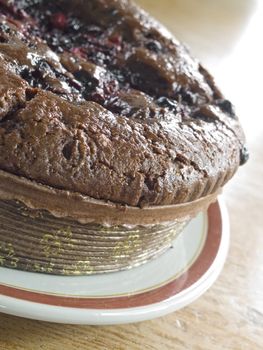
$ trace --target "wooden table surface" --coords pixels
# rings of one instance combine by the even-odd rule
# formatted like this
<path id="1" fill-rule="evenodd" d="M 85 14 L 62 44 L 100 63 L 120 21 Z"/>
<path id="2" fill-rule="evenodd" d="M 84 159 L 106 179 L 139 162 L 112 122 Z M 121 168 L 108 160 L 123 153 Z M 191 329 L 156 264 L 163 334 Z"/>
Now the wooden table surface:
<path id="1" fill-rule="evenodd" d="M 262 50 L 263 14 L 263 1 L 249 0 L 164 0 L 160 1 L 146 0 L 137 1 L 164 23 L 182 40 L 186 41 L 191 48 L 193 53 L 199 57 L 215 76 L 218 83 L 228 97 L 234 101 L 246 131 L 251 157 L 249 163 L 240 170 L 231 183 L 226 186 L 225 195 L 230 214 L 231 226 L 231 245 L 229 255 L 222 274 L 209 291 L 198 300 L 184 309 L 159 319 L 130 325 L 103 327 L 60 325 L 29 320 L 0 314 L 0 350 L 25 350 L 114 349 L 189 349 L 212 350 L 216 349 L 247 350 L 263 349 L 263 184 L 263 118 L 261 106 L 263 100 L 262 77 L 263 54 Z"/>

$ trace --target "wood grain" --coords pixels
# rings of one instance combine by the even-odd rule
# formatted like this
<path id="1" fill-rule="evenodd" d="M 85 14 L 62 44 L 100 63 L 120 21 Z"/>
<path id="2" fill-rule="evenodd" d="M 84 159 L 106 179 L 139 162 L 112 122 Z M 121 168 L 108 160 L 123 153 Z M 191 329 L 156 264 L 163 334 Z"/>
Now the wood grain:
<path id="1" fill-rule="evenodd" d="M 216 77 L 219 84 L 228 96 L 234 101 L 246 131 L 251 157 L 249 163 L 241 169 L 225 190 L 225 195 L 230 214 L 231 226 L 231 246 L 227 262 L 221 276 L 211 289 L 197 301 L 184 309 L 157 320 L 123 326 L 101 327 L 58 325 L 28 320 L 0 314 L 0 350 L 34 350 L 43 349 L 47 350 L 112 349 L 116 350 L 169 349 L 218 350 L 224 349 L 239 350 L 259 350 L 263 348 L 263 237 L 262 233 L 263 219 L 263 129 L 261 105 L 263 72 L 262 67 L 263 58 L 261 33 L 263 29 L 263 1 L 241 0 L 223 1 L 195 0 L 164 0 L 160 1 L 140 0 L 137 1 L 168 26 L 181 39 L 187 41 L 193 52 L 198 55 Z"/>

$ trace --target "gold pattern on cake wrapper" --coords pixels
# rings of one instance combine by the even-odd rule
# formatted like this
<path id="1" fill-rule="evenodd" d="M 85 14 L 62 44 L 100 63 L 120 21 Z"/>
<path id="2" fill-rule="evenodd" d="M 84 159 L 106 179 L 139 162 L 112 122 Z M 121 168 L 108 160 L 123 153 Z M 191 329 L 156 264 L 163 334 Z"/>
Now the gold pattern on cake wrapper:
<path id="1" fill-rule="evenodd" d="M 19 261 L 19 258 L 16 256 L 14 248 L 12 243 L 0 243 L 0 250 L 3 254 L 4 255 L 0 255 L 0 265 L 3 266 L 8 261 L 11 267 L 12 267 L 16 268 Z"/>
<path id="2" fill-rule="evenodd" d="M 72 233 L 71 227 L 68 226 L 57 230 L 52 233 L 47 233 L 42 236 L 41 242 L 43 245 L 43 250 L 45 257 L 55 259 L 53 258 L 65 257 L 65 251 L 70 249 L 74 247 L 74 243 L 78 242 L 77 240 L 72 238 L 73 234 Z M 88 259 L 84 260 L 79 260 L 66 267 L 61 272 L 66 275 L 76 275 L 81 274 L 85 271 L 85 274 L 92 273 L 94 269 L 91 265 L 89 260 Z M 51 263 L 47 266 L 38 264 L 34 264 L 34 270 L 40 272 L 45 272 L 49 273 L 54 271 L 56 268 L 54 263 Z"/>
<path id="3" fill-rule="evenodd" d="M 65 250 L 69 248 L 69 249 L 73 247 L 76 240 L 72 239 L 72 232 L 70 226 L 56 230 L 52 233 L 45 233 L 42 238 L 40 242 L 42 246 L 42 250 L 46 258 L 54 257 L 58 257 L 62 255 L 65 251 Z"/>
<path id="4" fill-rule="evenodd" d="M 135 245 L 141 243 L 141 240 L 139 234 L 133 232 L 129 234 L 126 239 L 118 242 L 114 248 L 113 253 L 113 258 L 115 258 L 117 260 L 121 258 L 124 258 L 131 255 L 131 252 L 133 252 Z"/>
<path id="5" fill-rule="evenodd" d="M 65 270 L 66 269 L 62 270 L 67 273 L 65 274 L 76 275 L 80 275 L 84 273 L 87 274 L 85 275 L 91 274 L 94 272 L 94 268 L 90 265 L 90 261 L 87 259 L 85 260 L 80 260 L 70 266 L 70 271 L 69 269 Z"/>
<path id="6" fill-rule="evenodd" d="M 46 233 L 41 240 L 41 244 L 43 244 L 43 250 L 44 254 L 47 258 L 60 255 L 61 251 L 61 243 L 59 239 L 54 235 Z"/>
<path id="7" fill-rule="evenodd" d="M 38 263 L 34 263 L 29 265 L 30 269 L 33 269 L 34 272 L 51 273 L 55 270 L 54 269 L 55 264 L 51 262 L 47 262 L 49 263 L 41 263 L 43 264 Z"/>
<path id="8" fill-rule="evenodd" d="M 49 262 L 47 266 L 44 266 L 46 274 L 47 273 L 51 273 L 55 270 L 54 269 L 55 264 L 51 262 Z"/>
<path id="9" fill-rule="evenodd" d="M 33 263 L 33 270 L 36 272 L 40 272 L 44 270 L 42 270 L 43 268 L 39 263 L 35 263 L 34 265 Z"/>

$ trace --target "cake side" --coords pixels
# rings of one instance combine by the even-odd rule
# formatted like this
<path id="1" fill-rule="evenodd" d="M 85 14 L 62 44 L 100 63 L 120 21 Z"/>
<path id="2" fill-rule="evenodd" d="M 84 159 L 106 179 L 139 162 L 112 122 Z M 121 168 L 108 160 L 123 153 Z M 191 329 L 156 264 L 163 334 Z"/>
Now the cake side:
<path id="1" fill-rule="evenodd" d="M 246 157 L 243 132 L 230 102 L 224 99 L 206 70 L 189 55 L 188 51 L 159 25 L 130 1 L 71 1 L 0 1 L 1 20 L 0 29 L 0 169 L 56 189 L 75 192 L 100 200 L 104 200 L 136 207 L 176 204 L 190 202 L 215 192 L 229 180 Z"/>
<path id="2" fill-rule="evenodd" d="M 167 224 L 175 221 L 178 222 L 188 220 L 196 216 L 200 211 L 206 211 L 211 203 L 215 202 L 222 189 L 220 189 L 211 194 L 191 202 L 174 205 L 146 206 L 142 208 L 131 206 L 117 204 L 113 202 L 103 200 L 99 200 L 74 192 L 56 189 L 22 177 L 0 170 L 0 204 L 6 201 L 13 202 L 26 207 L 30 210 L 42 212 L 47 211 L 57 218 L 68 218 L 85 225 L 92 223 L 107 226 L 123 226 L 132 227 L 140 225 L 144 226 L 150 225 Z"/>

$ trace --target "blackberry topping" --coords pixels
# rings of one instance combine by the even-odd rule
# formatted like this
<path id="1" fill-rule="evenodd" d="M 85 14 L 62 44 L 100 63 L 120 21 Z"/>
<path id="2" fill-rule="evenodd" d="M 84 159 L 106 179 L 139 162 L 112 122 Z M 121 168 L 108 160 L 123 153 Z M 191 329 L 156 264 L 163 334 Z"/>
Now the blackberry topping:
<path id="1" fill-rule="evenodd" d="M 217 105 L 220 107 L 223 112 L 227 113 L 230 117 L 235 118 L 236 118 L 235 111 L 233 106 L 231 102 L 225 99 L 217 101 Z"/>
<path id="2" fill-rule="evenodd" d="M 193 92 L 189 91 L 182 87 L 179 90 L 176 94 L 177 99 L 181 102 L 191 106 L 195 105 L 197 101 L 195 94 Z"/>
<path id="3" fill-rule="evenodd" d="M 51 65 L 43 57 L 33 68 L 24 66 L 20 70 L 20 75 L 33 87 L 50 90 L 55 93 L 59 93 L 57 86 L 53 86 L 51 77 L 67 84 L 67 95 L 70 100 L 73 95 L 81 99 L 92 100 L 113 111 L 131 113 L 132 108 L 122 101 L 118 101 L 118 90 L 126 91 L 129 95 L 129 89 L 133 88 L 152 96 L 157 106 L 168 109 L 171 113 L 176 113 L 184 107 L 195 106 L 199 103 L 197 94 L 188 87 L 172 84 L 167 77 L 146 61 L 141 63 L 132 53 L 134 49 L 134 43 L 130 42 L 135 34 L 126 26 L 122 26 L 121 21 L 116 20 L 119 24 L 115 27 L 109 22 L 93 20 L 87 23 L 71 12 L 65 12 L 61 2 L 37 0 L 23 0 L 12 2 L 0 0 L 0 13 L 9 13 L 10 20 L 23 21 L 24 34 L 28 41 L 28 46 L 36 49 L 34 42 L 31 38 L 35 36 L 41 38 L 56 54 L 69 53 L 79 60 L 89 61 L 97 66 L 106 68 L 107 73 L 98 78 L 81 68 L 73 73 L 74 77 L 58 70 Z M 145 32 L 135 45 L 144 48 L 158 55 L 163 53 L 168 48 L 161 41 L 156 39 L 156 34 L 151 30 Z M 233 118 L 235 115 L 232 104 L 226 100 L 218 100 L 216 104 Z M 9 34 L 11 29 L 4 21 L 0 26 L 0 33 Z M 193 117 L 207 120 L 212 120 L 202 113 L 197 113 Z M 0 43 L 7 43 L 6 36 L 0 34 Z M 109 10 L 115 17 L 120 15 L 115 8 Z M 155 114 L 151 112 L 147 114 L 153 118 Z M 107 28 L 104 27 L 107 22 Z"/>
<path id="4" fill-rule="evenodd" d="M 160 107 L 164 107 L 169 109 L 171 111 L 175 112 L 177 111 L 178 103 L 174 100 L 172 100 L 166 97 L 163 96 L 159 98 L 156 101 L 156 102 Z"/>
<path id="5" fill-rule="evenodd" d="M 0 23 L 0 32 L 7 34 L 10 34 L 11 33 L 11 29 L 10 28 L 7 24 L 3 22 L 4 23 Z"/>
<path id="6" fill-rule="evenodd" d="M 99 82 L 96 78 L 92 77 L 89 73 L 83 70 L 80 70 L 74 74 L 75 78 L 83 84 L 83 91 L 86 96 L 87 96 L 98 87 L 99 83 Z"/>
<path id="7" fill-rule="evenodd" d="M 244 165 L 248 160 L 249 158 L 249 154 L 248 150 L 246 146 L 242 146 L 244 147 L 240 150 L 240 165 Z"/>
<path id="8" fill-rule="evenodd" d="M 146 45 L 146 47 L 151 51 L 155 52 L 156 53 L 160 53 L 158 52 L 162 51 L 162 46 L 159 42 L 155 40 L 153 40 L 149 41 Z"/>

